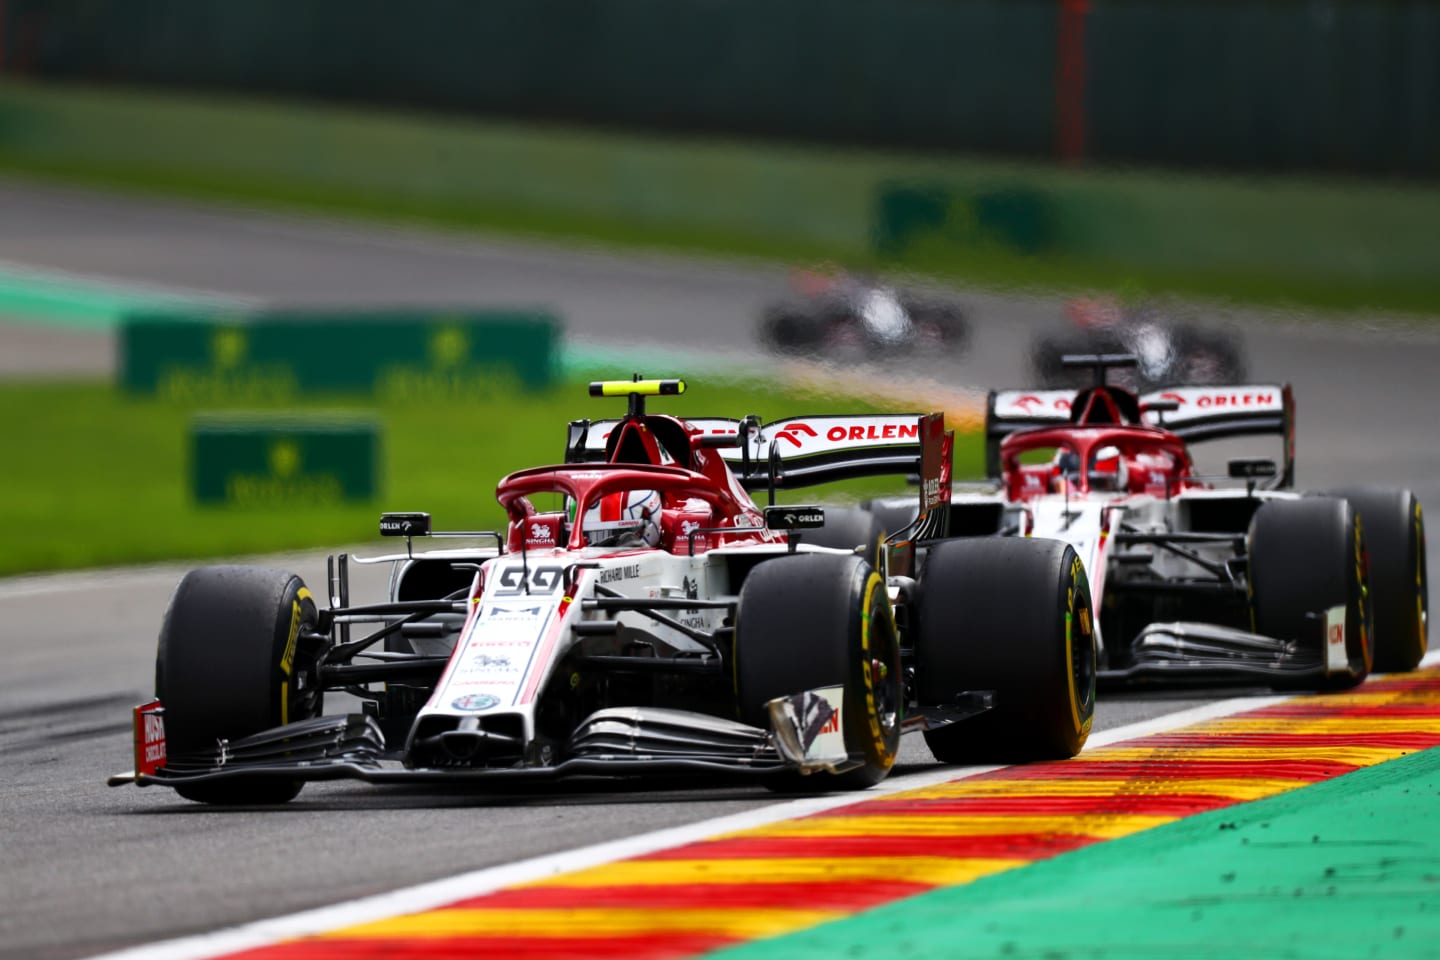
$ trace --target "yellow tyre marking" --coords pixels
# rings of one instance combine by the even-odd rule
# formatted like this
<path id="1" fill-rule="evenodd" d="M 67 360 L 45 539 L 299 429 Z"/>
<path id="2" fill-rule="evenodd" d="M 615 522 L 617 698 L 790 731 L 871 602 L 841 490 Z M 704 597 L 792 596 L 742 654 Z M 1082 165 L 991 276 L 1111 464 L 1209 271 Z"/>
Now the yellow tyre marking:
<path id="1" fill-rule="evenodd" d="M 1357 604 L 1359 615 L 1359 631 L 1362 661 L 1364 674 L 1369 674 L 1373 664 L 1373 653 L 1371 647 L 1371 639 L 1366 624 L 1366 613 L 1369 601 L 1368 571 L 1363 548 L 1363 524 L 1357 512 L 1354 524 L 1354 551 L 1357 582 L 1359 589 Z"/>
<path id="2" fill-rule="evenodd" d="M 1416 549 L 1417 559 L 1415 573 L 1415 599 L 1417 614 L 1415 638 L 1420 656 L 1424 656 L 1427 646 L 1427 626 L 1424 607 L 1425 595 L 1424 573 L 1425 551 L 1422 510 L 1419 502 L 1415 500 L 1413 512 L 1413 522 L 1417 545 Z"/>
<path id="3" fill-rule="evenodd" d="M 286 679 L 280 683 L 280 722 L 283 726 L 288 723 L 289 678 L 292 674 L 302 613 L 301 601 L 308 600 L 314 602 L 313 594 L 304 586 L 297 591 L 296 598 L 292 603 L 291 620 L 287 639 L 280 663 L 280 669 Z"/>
<path id="4" fill-rule="evenodd" d="M 893 764 L 894 759 L 880 725 L 874 690 L 875 679 L 872 675 L 872 660 L 870 652 L 871 602 L 876 589 L 884 587 L 879 575 L 872 571 L 865 586 L 861 618 L 861 637 L 862 671 L 865 687 L 866 712 L 869 728 L 881 762 L 887 768 Z M 886 601 L 888 609 L 888 595 Z"/>
<path id="5" fill-rule="evenodd" d="M 1070 584 L 1067 594 L 1068 609 L 1065 614 L 1065 659 L 1070 707 L 1074 729 L 1077 734 L 1088 734 L 1093 718 L 1088 716 L 1082 723 L 1080 709 L 1075 683 L 1075 675 L 1072 637 L 1076 594 L 1080 592 L 1078 588 L 1078 573 L 1083 567 L 1077 554 L 1073 559 L 1070 571 Z M 1082 606 L 1081 614 L 1086 611 Z"/>

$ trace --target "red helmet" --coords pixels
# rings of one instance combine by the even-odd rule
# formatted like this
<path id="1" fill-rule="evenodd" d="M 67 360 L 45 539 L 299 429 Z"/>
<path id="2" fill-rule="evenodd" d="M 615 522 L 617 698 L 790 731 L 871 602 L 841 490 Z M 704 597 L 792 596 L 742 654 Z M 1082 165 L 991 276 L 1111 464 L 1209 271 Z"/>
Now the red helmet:
<path id="1" fill-rule="evenodd" d="M 587 544 L 593 546 L 657 546 L 661 540 L 659 524 L 663 502 L 658 491 L 637 489 L 618 492 L 604 496 L 587 508 L 581 525 Z"/>
<path id="2" fill-rule="evenodd" d="M 1099 448 L 1095 451 L 1089 471 L 1089 481 L 1091 489 L 1102 490 L 1124 490 L 1127 485 L 1127 471 L 1124 459 L 1118 447 L 1110 445 Z"/>

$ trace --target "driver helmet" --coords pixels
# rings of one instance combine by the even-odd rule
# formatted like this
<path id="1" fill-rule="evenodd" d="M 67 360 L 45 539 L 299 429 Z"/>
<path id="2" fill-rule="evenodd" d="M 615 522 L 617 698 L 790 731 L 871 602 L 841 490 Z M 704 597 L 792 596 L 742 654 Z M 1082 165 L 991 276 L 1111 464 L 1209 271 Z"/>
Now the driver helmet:
<path id="1" fill-rule="evenodd" d="M 607 494 L 588 507 L 582 521 L 582 530 L 586 543 L 591 546 L 659 546 L 662 497 L 654 490 L 636 489 Z"/>
<path id="2" fill-rule="evenodd" d="M 1113 445 L 1105 445 L 1095 451 L 1089 473 L 1090 489 L 1116 491 L 1127 488 L 1127 470 L 1119 448 Z"/>
<path id="3" fill-rule="evenodd" d="M 1078 453 L 1067 447 L 1059 447 L 1052 458 L 1050 492 L 1058 493 L 1064 491 L 1068 485 L 1078 481 L 1080 470 L 1080 459 Z"/>

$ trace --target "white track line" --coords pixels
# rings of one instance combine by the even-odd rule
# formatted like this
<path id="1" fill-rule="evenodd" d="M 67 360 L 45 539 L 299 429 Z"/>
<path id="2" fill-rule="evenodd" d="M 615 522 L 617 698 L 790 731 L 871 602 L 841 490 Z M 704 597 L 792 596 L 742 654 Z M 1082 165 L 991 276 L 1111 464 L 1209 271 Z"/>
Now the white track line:
<path id="1" fill-rule="evenodd" d="M 189 570 L 210 564 L 253 564 L 291 569 L 314 564 L 324 553 L 309 551 L 158 562 L 153 564 L 94 568 L 80 570 L 18 575 L 0 578 L 0 601 L 75 592 L 88 588 L 124 587 L 168 582 L 175 584 Z M 336 548 L 333 553 L 348 553 L 352 560 L 373 552 L 373 545 Z"/>
<path id="2" fill-rule="evenodd" d="M 260 302 L 257 298 L 209 289 L 171 284 L 159 284 L 88 273 L 82 273 L 0 259 L 0 281 L 16 281 L 37 283 L 62 287 L 80 287 L 89 292 L 114 296 L 147 297 L 162 301 L 200 301 L 209 305 L 239 307 L 254 306 Z"/>
<path id="3" fill-rule="evenodd" d="M 227 928 L 223 930 L 100 955 L 92 960 L 198 960 L 345 927 L 432 909 L 522 883 L 539 880 L 702 840 L 717 834 L 755 828 L 783 820 L 814 814 L 865 800 L 974 776 L 999 767 L 943 768 L 893 778 L 868 791 L 788 801 L 732 815 L 481 870 L 349 902 Z M 1098 733 L 1089 738 L 1088 747 L 1103 746 L 1285 702 L 1287 695 L 1228 699 Z M 1423 658 L 1421 666 L 1440 664 L 1439 648 Z"/>

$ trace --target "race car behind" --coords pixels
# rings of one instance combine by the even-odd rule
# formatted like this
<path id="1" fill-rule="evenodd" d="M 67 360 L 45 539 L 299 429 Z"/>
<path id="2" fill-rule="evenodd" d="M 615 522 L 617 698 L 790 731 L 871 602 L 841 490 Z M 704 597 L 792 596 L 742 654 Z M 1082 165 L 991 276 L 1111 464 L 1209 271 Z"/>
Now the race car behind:
<path id="1" fill-rule="evenodd" d="M 1102 685 L 1244 683 L 1287 688 L 1335 688 L 1356 684 L 1373 669 L 1392 671 L 1414 668 L 1428 643 L 1428 591 L 1422 510 L 1412 491 L 1374 486 L 1305 494 L 1294 490 L 1295 404 L 1288 384 L 1176 387 L 1139 396 L 1105 381 L 1110 370 L 1132 366 L 1134 357 L 1093 355 L 1067 358 L 1069 368 L 1092 370 L 1096 384 L 1077 390 L 1002 390 L 989 394 L 986 419 L 987 467 L 993 486 L 954 493 L 950 507 L 951 534 L 984 537 L 1052 538 L 1071 545 L 1087 565 L 1103 650 Z M 1279 458 L 1231 458 L 1225 477 L 1204 476 L 1195 468 L 1190 444 L 1254 435 L 1276 437 L 1283 448 Z M 878 509 L 904 509 L 896 502 L 885 502 Z"/>

